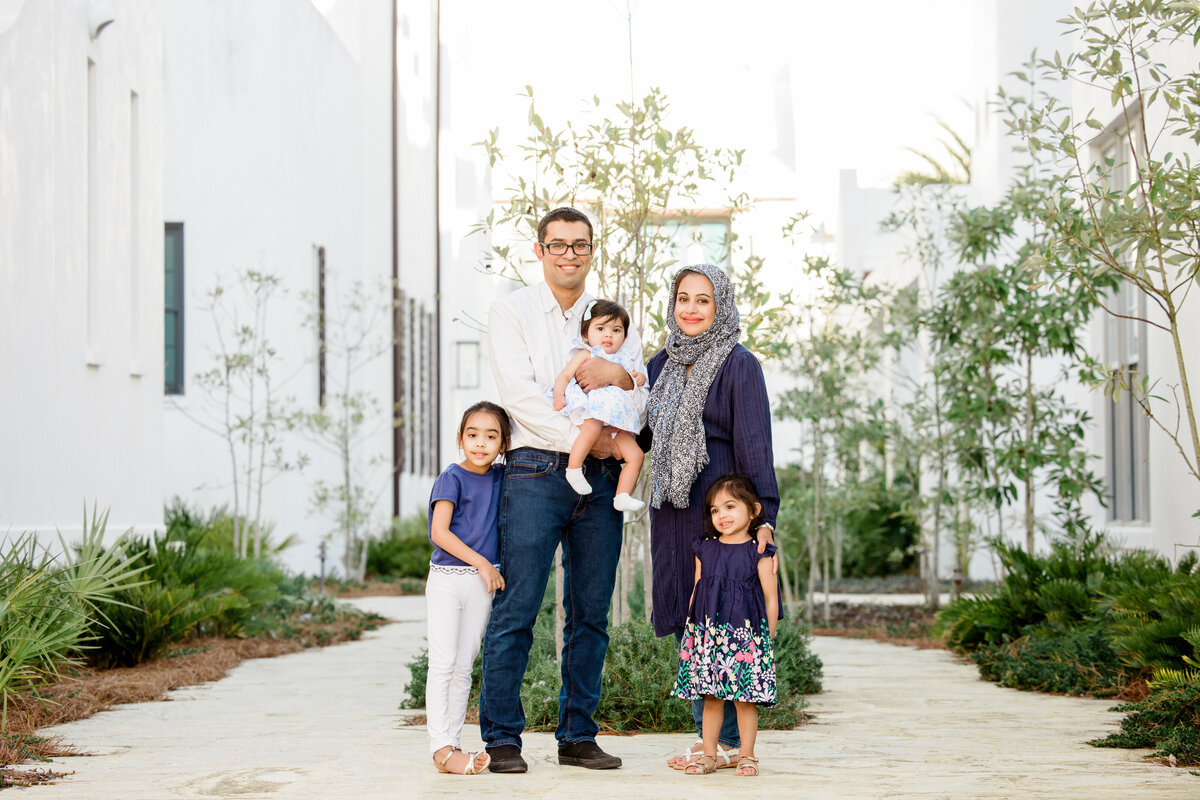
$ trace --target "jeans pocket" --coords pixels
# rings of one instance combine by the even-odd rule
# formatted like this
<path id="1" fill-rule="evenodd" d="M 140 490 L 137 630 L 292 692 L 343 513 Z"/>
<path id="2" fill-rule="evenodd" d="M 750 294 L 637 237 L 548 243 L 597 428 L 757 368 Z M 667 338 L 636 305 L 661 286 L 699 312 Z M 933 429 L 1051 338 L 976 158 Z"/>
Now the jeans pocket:
<path id="1" fill-rule="evenodd" d="M 523 458 L 515 458 L 506 462 L 504 479 L 514 479 L 536 477 L 548 474 L 553 466 L 547 461 Z"/>

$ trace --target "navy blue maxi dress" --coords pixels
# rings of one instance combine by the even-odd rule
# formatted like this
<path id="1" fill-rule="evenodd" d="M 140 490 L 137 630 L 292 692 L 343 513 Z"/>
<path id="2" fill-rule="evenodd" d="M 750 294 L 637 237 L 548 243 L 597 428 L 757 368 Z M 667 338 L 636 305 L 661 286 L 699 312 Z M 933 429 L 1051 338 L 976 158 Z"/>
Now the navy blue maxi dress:
<path id="1" fill-rule="evenodd" d="M 733 471 L 749 475 L 757 490 L 763 507 L 762 515 L 754 524 L 768 523 L 774 526 L 779 506 L 779 493 L 773 462 L 770 409 L 762 369 L 756 357 L 740 344 L 734 347 L 717 373 L 710 388 L 703 414 L 709 462 L 693 483 L 687 508 L 677 508 L 669 503 L 651 511 L 652 599 L 652 620 L 657 637 L 679 632 L 685 627 L 694 580 L 694 543 L 702 539 L 707 511 L 703 506 L 705 494 L 715 479 Z M 667 357 L 663 349 L 647 362 L 648 385 L 652 387 L 662 370 Z M 638 439 L 643 450 L 651 450 L 651 432 L 647 426 Z"/>

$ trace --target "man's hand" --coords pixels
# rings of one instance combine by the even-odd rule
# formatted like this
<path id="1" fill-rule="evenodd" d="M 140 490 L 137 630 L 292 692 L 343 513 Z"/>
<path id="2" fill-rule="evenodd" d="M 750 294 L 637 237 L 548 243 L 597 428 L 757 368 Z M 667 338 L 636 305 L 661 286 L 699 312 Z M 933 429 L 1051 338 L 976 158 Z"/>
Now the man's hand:
<path id="1" fill-rule="evenodd" d="M 613 441 L 613 435 L 617 429 L 610 426 L 606 426 L 596 441 L 588 455 L 599 459 L 618 457 L 618 452 Z"/>
<path id="2" fill-rule="evenodd" d="M 620 365 L 601 358 L 589 358 L 576 370 L 574 377 L 580 387 L 585 393 L 600 388 L 615 386 L 627 391 L 634 388 L 633 382 L 628 372 Z"/>

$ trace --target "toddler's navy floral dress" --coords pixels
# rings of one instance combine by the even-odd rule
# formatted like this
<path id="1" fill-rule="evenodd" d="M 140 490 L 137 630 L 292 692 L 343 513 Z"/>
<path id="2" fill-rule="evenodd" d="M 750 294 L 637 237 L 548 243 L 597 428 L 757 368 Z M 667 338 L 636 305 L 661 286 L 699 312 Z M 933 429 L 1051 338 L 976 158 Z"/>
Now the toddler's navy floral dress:
<path id="1" fill-rule="evenodd" d="M 759 559 L 773 556 L 776 548 L 770 544 L 760 556 L 755 540 L 729 545 L 711 538 L 695 541 L 693 548 L 701 563 L 701 577 L 696 586 L 680 649 L 678 672 L 673 694 L 684 699 L 696 699 L 711 695 L 719 699 L 774 705 L 777 699 L 775 663 L 762 590 L 757 571 Z"/>

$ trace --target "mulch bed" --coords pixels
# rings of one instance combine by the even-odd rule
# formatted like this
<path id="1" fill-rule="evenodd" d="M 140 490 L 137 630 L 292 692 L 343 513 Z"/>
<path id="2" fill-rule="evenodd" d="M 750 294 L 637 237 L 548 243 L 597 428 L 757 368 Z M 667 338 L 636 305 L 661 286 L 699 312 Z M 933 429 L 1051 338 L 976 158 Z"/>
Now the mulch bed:
<path id="1" fill-rule="evenodd" d="M 859 604 L 837 602 L 830 605 L 830 618 L 827 624 L 824 619 L 824 605 L 818 604 L 813 610 L 813 635 L 838 636 L 870 639 L 884 643 L 916 647 L 922 649 L 946 649 L 942 639 L 931 637 L 930 632 L 936 613 L 921 606 Z"/>

